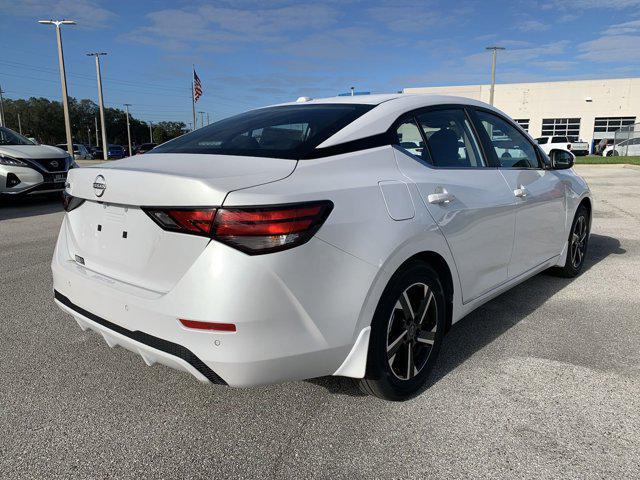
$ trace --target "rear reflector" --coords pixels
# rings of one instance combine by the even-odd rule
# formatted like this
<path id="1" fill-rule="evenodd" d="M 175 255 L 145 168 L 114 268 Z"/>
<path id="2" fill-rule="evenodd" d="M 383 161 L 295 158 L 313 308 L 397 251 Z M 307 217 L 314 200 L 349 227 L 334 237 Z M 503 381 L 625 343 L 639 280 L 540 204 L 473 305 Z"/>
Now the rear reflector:
<path id="1" fill-rule="evenodd" d="M 227 323 L 207 322 L 191 320 L 179 319 L 181 324 L 188 328 L 194 329 L 211 331 L 232 332 L 236 332 L 236 328 L 235 324 Z"/>
<path id="2" fill-rule="evenodd" d="M 303 203 L 272 206 L 228 208 L 200 208 L 147 208 L 143 209 L 159 226 L 166 230 L 205 236 L 212 238 L 251 255 L 269 253 L 294 247 L 307 242 L 323 224 L 334 206 L 329 200 Z"/>

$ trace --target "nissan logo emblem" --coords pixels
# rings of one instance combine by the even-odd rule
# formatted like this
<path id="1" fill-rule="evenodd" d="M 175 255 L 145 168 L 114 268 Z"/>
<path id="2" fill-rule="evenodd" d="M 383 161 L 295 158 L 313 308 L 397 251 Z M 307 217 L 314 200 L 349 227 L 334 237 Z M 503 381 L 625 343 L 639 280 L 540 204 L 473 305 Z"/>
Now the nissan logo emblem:
<path id="1" fill-rule="evenodd" d="M 55 160 L 50 162 L 50 166 L 54 168 L 57 168 L 59 165 L 58 161 Z"/>
<path id="2" fill-rule="evenodd" d="M 106 189 L 106 183 L 105 179 L 102 175 L 98 175 L 95 179 L 93 185 L 94 192 L 97 197 L 101 197 Z"/>

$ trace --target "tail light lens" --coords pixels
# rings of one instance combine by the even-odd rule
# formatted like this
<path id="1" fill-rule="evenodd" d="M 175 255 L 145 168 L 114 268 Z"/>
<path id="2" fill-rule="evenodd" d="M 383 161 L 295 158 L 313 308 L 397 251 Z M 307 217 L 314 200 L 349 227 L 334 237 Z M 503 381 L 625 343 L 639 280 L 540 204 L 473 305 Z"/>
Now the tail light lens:
<path id="1" fill-rule="evenodd" d="M 294 247 L 305 243 L 316 233 L 331 212 L 333 205 L 330 201 L 319 201 L 275 206 L 208 209 L 186 208 L 145 208 L 144 210 L 159 226 L 166 230 L 209 237 L 251 255 L 269 253 Z"/>
<path id="2" fill-rule="evenodd" d="M 85 200 L 80 198 L 76 197 L 70 195 L 63 191 L 62 204 L 65 211 L 69 212 L 77 208 L 84 203 Z"/>

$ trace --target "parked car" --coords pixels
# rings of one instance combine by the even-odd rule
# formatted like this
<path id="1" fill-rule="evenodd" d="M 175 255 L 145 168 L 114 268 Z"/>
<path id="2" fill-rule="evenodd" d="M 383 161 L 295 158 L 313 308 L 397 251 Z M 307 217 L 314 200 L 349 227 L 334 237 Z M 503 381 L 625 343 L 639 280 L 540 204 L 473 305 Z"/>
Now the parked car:
<path id="1" fill-rule="evenodd" d="M 113 144 L 109 144 L 108 146 L 107 159 L 123 159 L 126 155 L 126 151 L 122 146 Z M 99 147 L 94 147 L 93 154 L 93 158 L 99 160 L 104 159 L 102 147 L 98 146 Z"/>
<path id="2" fill-rule="evenodd" d="M 118 145 L 109 144 L 108 147 L 108 159 L 121 159 L 125 157 L 126 155 L 125 149 L 122 146 Z"/>
<path id="3" fill-rule="evenodd" d="M 6 198 L 12 196 L 49 193 L 63 190 L 69 169 L 77 166 L 68 153 L 56 147 L 36 144 L 16 132 L 5 127 L 0 127 L 0 197 Z"/>
<path id="4" fill-rule="evenodd" d="M 92 155 L 85 145 L 81 144 L 73 144 L 74 158 L 76 160 L 89 160 L 94 159 Z M 55 146 L 65 151 L 67 150 L 67 144 L 65 143 L 63 144 L 59 144 Z"/>
<path id="5" fill-rule="evenodd" d="M 547 153 L 554 149 L 565 149 L 570 151 L 577 156 L 584 156 L 589 154 L 589 143 L 578 139 L 574 139 L 564 136 L 557 136 L 549 137 L 545 136 L 543 137 L 536 138 L 536 142 L 540 145 L 541 149 Z"/>
<path id="6" fill-rule="evenodd" d="M 593 152 L 597 155 L 604 155 L 604 150 L 605 150 L 607 146 L 613 145 L 615 140 L 612 138 L 604 138 L 599 141 L 595 148 L 595 152 Z"/>
<path id="7" fill-rule="evenodd" d="M 134 148 L 135 155 L 147 153 L 148 152 L 157 146 L 157 144 L 153 143 L 146 143 L 138 146 L 139 147 Z"/>
<path id="8" fill-rule="evenodd" d="M 553 267 L 558 274 L 572 278 L 583 269 L 591 222 L 591 200 L 588 185 L 572 170 L 574 155 L 556 148 L 547 155 L 505 114 L 483 102 L 451 96 L 394 94 L 312 100 L 254 110 L 214 123 L 158 146 L 148 154 L 70 172 L 66 211 L 52 263 L 55 302 L 84 328 L 98 331 L 110 346 L 120 345 L 141 355 L 147 364 L 162 363 L 188 372 L 203 382 L 244 386 L 330 375 L 356 378 L 363 391 L 386 399 L 403 400 L 423 390 L 449 326 L 492 298 L 536 274 Z"/>
<path id="9" fill-rule="evenodd" d="M 608 145 L 603 151 L 603 156 L 618 156 L 622 155 L 627 156 L 640 156 L 640 137 L 636 138 L 632 138 L 618 142 L 620 143 Z"/>

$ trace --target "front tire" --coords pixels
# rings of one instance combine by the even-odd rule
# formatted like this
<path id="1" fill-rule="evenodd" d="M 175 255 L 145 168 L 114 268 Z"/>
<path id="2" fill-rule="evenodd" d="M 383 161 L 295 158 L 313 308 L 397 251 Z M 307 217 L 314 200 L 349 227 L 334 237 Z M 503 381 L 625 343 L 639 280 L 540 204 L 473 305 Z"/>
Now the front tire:
<path id="1" fill-rule="evenodd" d="M 444 293 L 438 274 L 425 262 L 417 261 L 410 263 L 392 277 L 381 298 L 373 318 L 365 378 L 359 381 L 360 389 L 364 392 L 386 400 L 401 401 L 411 398 L 422 391 L 439 353 L 446 325 L 446 305 Z"/>

